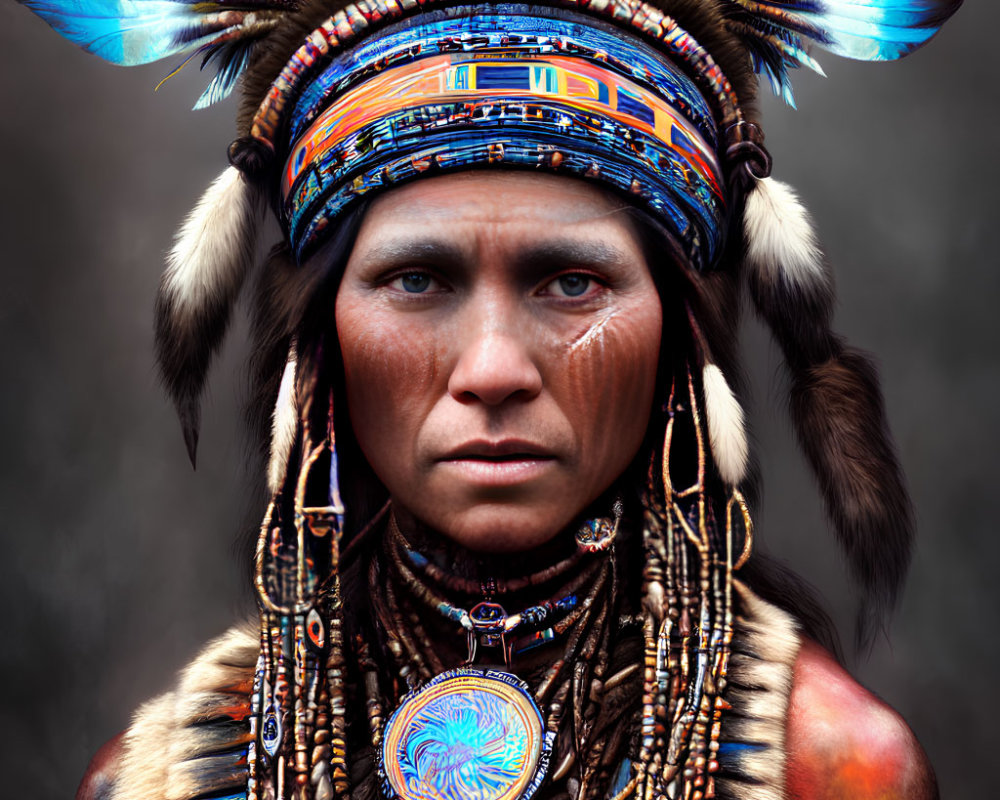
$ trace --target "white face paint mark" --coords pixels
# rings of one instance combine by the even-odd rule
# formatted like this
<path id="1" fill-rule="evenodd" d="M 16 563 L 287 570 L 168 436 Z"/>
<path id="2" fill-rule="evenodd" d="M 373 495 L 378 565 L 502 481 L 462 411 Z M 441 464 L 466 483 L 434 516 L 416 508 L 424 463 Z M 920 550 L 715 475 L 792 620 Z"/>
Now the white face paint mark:
<path id="1" fill-rule="evenodd" d="M 568 345 L 568 352 L 573 353 L 599 345 L 603 344 L 604 334 L 604 330 L 607 325 L 618 316 L 618 310 L 609 310 L 586 329 L 586 330 Z"/>

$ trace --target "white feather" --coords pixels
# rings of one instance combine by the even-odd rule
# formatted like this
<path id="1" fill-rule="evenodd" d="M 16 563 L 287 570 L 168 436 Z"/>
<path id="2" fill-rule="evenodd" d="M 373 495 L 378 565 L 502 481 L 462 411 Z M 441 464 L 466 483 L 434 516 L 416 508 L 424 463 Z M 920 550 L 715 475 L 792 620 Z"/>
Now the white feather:
<path id="1" fill-rule="evenodd" d="M 293 349 L 289 354 L 281 380 L 277 399 L 272 419 L 272 430 L 270 456 L 268 471 L 268 486 L 272 494 L 276 494 L 284 481 L 291 450 L 294 445 L 299 417 L 295 394 L 295 382 L 296 362 Z"/>
<path id="2" fill-rule="evenodd" d="M 167 267 L 163 279 L 163 291 L 169 299 L 175 324 L 215 303 L 233 303 L 254 260 L 256 251 L 257 223 L 263 209 L 260 192 L 243 178 L 238 170 L 230 166 L 207 189 L 178 232 L 174 246 L 167 258 Z"/>
<path id="3" fill-rule="evenodd" d="M 822 253 L 808 213 L 790 186 L 770 178 L 760 179 L 746 198 L 744 217 L 748 264 L 770 282 L 783 278 L 795 287 L 805 290 L 820 285 L 825 286 L 829 279 L 824 268 Z"/>
<path id="4" fill-rule="evenodd" d="M 744 424 L 743 411 L 719 368 L 714 364 L 707 364 L 703 371 L 703 384 L 705 399 L 705 409 L 710 445 L 714 461 L 720 475 L 726 483 L 735 486 L 740 484 L 745 476 L 748 460 L 748 444 Z"/>

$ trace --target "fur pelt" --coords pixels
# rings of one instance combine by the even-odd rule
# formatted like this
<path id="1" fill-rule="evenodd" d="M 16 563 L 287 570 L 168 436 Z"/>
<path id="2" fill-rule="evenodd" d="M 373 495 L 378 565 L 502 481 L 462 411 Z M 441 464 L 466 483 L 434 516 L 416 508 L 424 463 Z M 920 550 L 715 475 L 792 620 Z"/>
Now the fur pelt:
<path id="1" fill-rule="evenodd" d="M 124 738 L 122 758 L 109 800 L 180 800 L 242 792 L 246 788 L 245 749 L 250 740 L 249 703 L 259 646 L 255 623 L 248 623 L 234 628 L 208 644 L 192 663 L 181 672 L 175 689 L 141 706 Z"/>
<path id="2" fill-rule="evenodd" d="M 723 717 L 723 742 L 749 744 L 729 752 L 721 751 L 717 796 L 722 800 L 782 800 L 785 796 L 786 746 L 787 717 L 796 661 L 801 643 L 797 625 L 790 615 L 758 597 L 739 581 L 734 581 L 739 611 L 737 617 L 725 697 L 734 710 Z"/>
<path id="3" fill-rule="evenodd" d="M 703 388 L 705 399 L 705 410 L 709 439 L 713 460 L 722 479 L 731 486 L 739 486 L 745 477 L 749 458 L 749 450 L 744 423 L 743 410 L 718 366 L 708 363 L 703 370 Z"/>
<path id="4" fill-rule="evenodd" d="M 831 292 L 831 275 L 827 268 L 808 214 L 795 193 L 788 185 L 767 177 L 756 182 L 746 199 L 743 219 L 746 242 L 746 264 L 762 284 L 774 286 L 784 283 L 789 285 L 784 291 L 796 291 L 804 295 L 817 294 L 821 300 Z"/>
<path id="5" fill-rule="evenodd" d="M 913 531 L 913 519 L 910 501 L 888 428 L 875 367 L 862 352 L 846 348 L 825 361 L 794 373 L 790 394 L 790 408 L 800 444 L 819 482 L 829 516 L 833 521 L 855 579 L 860 583 L 863 594 L 858 613 L 858 645 L 870 645 L 887 611 L 894 605 L 909 563 Z"/>
<path id="6" fill-rule="evenodd" d="M 887 612 L 893 607 L 909 563 L 913 526 L 910 502 L 887 423 L 876 369 L 864 354 L 847 348 L 831 330 L 834 296 L 833 280 L 803 206 L 789 188 L 774 181 L 760 181 L 748 199 L 744 229 L 746 279 L 753 303 L 781 347 L 790 375 L 789 405 L 798 440 L 819 483 L 828 514 L 862 594 L 856 629 L 858 645 L 869 646 Z"/>
<path id="7" fill-rule="evenodd" d="M 288 464 L 297 433 L 299 414 L 296 398 L 296 360 L 293 346 L 289 354 L 279 387 L 278 395 L 273 414 L 270 457 L 268 471 L 268 488 L 272 495 L 276 495 L 280 490 L 285 478 Z"/>
<path id="8" fill-rule="evenodd" d="M 255 260 L 258 223 L 264 208 L 259 189 L 248 182 L 238 170 L 230 166 L 207 189 L 179 231 L 161 280 L 155 311 L 156 348 L 161 375 L 180 417 L 190 459 L 195 464 L 200 418 L 200 396 L 211 359 L 220 344 L 228 324 L 233 305 Z"/>

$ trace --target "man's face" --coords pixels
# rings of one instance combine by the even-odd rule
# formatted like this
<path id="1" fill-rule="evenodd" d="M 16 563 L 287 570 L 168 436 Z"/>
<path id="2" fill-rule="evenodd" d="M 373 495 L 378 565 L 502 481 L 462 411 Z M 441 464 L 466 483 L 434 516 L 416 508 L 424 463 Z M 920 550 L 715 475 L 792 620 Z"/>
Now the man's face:
<path id="1" fill-rule="evenodd" d="M 523 172 L 472 172 L 421 180 L 379 196 L 364 219 L 336 299 L 336 325 L 343 356 L 351 423 L 361 449 L 400 510 L 470 549 L 494 552 L 523 551 L 546 543 L 612 484 L 634 457 L 644 437 L 653 399 L 661 335 L 661 304 L 632 221 L 621 202 L 578 180 Z"/>

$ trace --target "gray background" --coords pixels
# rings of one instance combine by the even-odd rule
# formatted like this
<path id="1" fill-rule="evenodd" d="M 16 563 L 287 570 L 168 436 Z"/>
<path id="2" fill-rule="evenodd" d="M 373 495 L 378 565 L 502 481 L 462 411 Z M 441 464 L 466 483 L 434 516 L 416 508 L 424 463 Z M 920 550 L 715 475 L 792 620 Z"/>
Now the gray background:
<path id="1" fill-rule="evenodd" d="M 157 387 L 151 358 L 151 308 L 162 259 L 178 220 L 225 164 L 225 146 L 233 135 L 231 104 L 206 112 L 188 112 L 204 82 L 192 66 L 154 95 L 152 88 L 170 65 L 123 70 L 78 52 L 9 0 L 0 7 L 0 130 L 3 266 L 0 300 L 0 419 L 2 448 L 0 586 L 1 760 L 5 797 L 70 798 L 92 752 L 126 725 L 132 708 L 164 687 L 200 645 L 252 606 L 233 552 L 238 535 L 254 518 L 238 425 L 243 328 L 238 324 L 210 384 L 198 472 L 191 473 L 175 418 Z M 830 79 L 797 76 L 797 113 L 766 98 L 765 126 L 777 177 L 795 184 L 812 210 L 839 276 L 838 329 L 880 357 L 888 406 L 917 507 L 921 536 L 911 577 L 891 636 L 855 674 L 901 711 L 918 734 L 937 769 L 945 799 L 997 796 L 986 749 L 995 739 L 987 726 L 998 708 L 996 614 L 1000 609 L 1000 556 L 994 520 L 1000 515 L 997 396 L 1000 389 L 998 236 L 997 79 L 994 32 L 1000 22 L 1000 5 L 972 0 L 928 48 L 899 64 L 867 65 L 822 57 Z M 747 324 L 747 354 L 755 385 L 754 423 L 766 484 L 757 525 L 767 543 L 818 586 L 846 633 L 851 609 L 843 573 L 802 459 L 793 446 L 782 409 L 779 356 L 755 324 Z"/>

